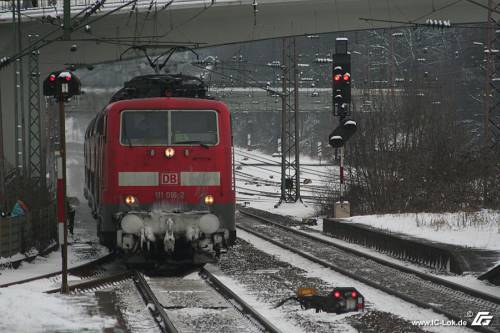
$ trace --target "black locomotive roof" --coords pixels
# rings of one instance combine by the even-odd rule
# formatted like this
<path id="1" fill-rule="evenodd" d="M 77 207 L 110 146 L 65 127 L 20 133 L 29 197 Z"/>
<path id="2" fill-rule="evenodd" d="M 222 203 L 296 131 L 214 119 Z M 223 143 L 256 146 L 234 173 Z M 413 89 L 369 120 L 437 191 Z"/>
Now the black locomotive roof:
<path id="1" fill-rule="evenodd" d="M 129 99 L 145 98 L 152 97 L 178 97 L 197 98 L 210 99 L 207 95 L 207 89 L 204 83 L 200 78 L 193 76 L 181 74 L 152 74 L 134 77 L 129 81 L 125 82 L 124 87 L 113 95 L 110 102 Z"/>

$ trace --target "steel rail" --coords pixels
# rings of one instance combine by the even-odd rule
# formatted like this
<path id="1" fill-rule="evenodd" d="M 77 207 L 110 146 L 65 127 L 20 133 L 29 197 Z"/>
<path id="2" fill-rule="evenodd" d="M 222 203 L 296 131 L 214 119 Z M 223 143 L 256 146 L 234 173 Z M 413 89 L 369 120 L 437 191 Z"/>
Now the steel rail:
<path id="1" fill-rule="evenodd" d="M 77 275 L 79 271 L 91 268 L 92 266 L 96 266 L 104 263 L 115 258 L 114 253 L 110 253 L 93 261 L 91 261 L 69 269 L 68 272 Z M 62 274 L 62 271 L 53 272 L 21 280 L 11 282 L 0 285 L 0 288 L 5 288 L 14 285 L 22 284 L 32 282 L 34 281 L 52 277 Z"/>
<path id="2" fill-rule="evenodd" d="M 122 272 L 114 274 L 83 282 L 70 285 L 68 286 L 69 291 L 75 291 L 79 290 L 83 291 L 92 289 L 100 287 L 105 285 L 111 283 L 122 281 L 130 278 L 132 274 L 129 270 L 125 272 Z M 51 289 L 44 292 L 48 294 L 59 293 L 61 290 L 61 288 Z"/>
<path id="3" fill-rule="evenodd" d="M 134 270 L 133 276 L 133 280 L 136 287 L 143 299 L 155 321 L 156 321 L 161 332 L 170 333 L 178 333 L 178 331 L 175 327 L 165 311 L 162 304 L 158 300 L 154 293 L 151 289 L 149 285 L 140 272 Z"/>
<path id="4" fill-rule="evenodd" d="M 353 273 L 346 269 L 336 266 L 331 263 L 299 250 L 291 246 L 283 244 L 280 242 L 244 226 L 238 225 L 237 227 L 257 237 L 265 240 L 277 246 L 294 253 L 320 265 L 338 272 L 346 276 L 391 295 L 423 308 L 428 308 L 457 322 L 464 319 L 439 307 L 419 300 L 388 287 L 379 284 L 367 278 Z M 240 212 L 246 215 L 259 220 L 267 224 L 270 224 L 276 227 L 299 236 L 320 242 L 320 238 L 298 232 L 295 230 L 251 213 L 242 212 L 240 208 Z M 467 327 L 480 332 L 491 333 L 498 332 L 483 326 L 471 326 L 471 322 L 467 321 Z M 379 260 L 377 263 L 385 265 L 387 263 Z M 396 267 L 390 267 L 397 269 L 401 267 L 396 265 Z M 332 245 L 334 244 L 328 243 L 326 244 L 334 246 Z M 324 240 L 320 243 L 325 243 Z M 363 257 L 367 257 L 365 254 Z"/>
<path id="5" fill-rule="evenodd" d="M 221 281 L 211 272 L 204 267 L 200 270 L 200 274 L 207 282 L 210 285 L 229 302 L 234 305 L 233 301 L 237 303 L 239 307 L 235 306 L 235 309 L 240 312 L 243 316 L 247 317 L 253 323 L 259 324 L 260 328 L 263 332 L 276 333 L 281 333 L 281 331 L 277 328 L 269 321 L 246 302 L 238 295 L 228 287 Z"/>

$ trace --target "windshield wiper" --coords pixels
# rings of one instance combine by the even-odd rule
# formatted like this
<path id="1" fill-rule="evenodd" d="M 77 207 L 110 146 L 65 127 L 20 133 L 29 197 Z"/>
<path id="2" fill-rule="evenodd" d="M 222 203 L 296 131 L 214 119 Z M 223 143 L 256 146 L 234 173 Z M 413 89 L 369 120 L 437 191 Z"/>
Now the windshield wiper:
<path id="1" fill-rule="evenodd" d="M 126 140 L 127 140 L 129 147 L 130 148 L 132 147 L 131 140 L 128 136 L 126 130 L 126 119 L 124 116 L 123 121 L 123 135 L 125 139 Z"/>
<path id="2" fill-rule="evenodd" d="M 198 144 L 203 147 L 208 149 L 209 147 L 208 145 L 200 141 L 192 140 L 194 141 L 175 141 L 174 144 Z"/>

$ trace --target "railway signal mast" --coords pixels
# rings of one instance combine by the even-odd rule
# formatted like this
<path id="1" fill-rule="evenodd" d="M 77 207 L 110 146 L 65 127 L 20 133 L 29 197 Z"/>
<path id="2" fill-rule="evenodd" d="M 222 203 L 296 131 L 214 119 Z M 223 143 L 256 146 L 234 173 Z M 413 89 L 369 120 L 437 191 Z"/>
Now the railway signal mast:
<path id="1" fill-rule="evenodd" d="M 57 211 L 59 230 L 59 244 L 61 245 L 62 265 L 62 278 L 61 293 L 69 293 L 67 277 L 67 235 L 68 229 L 66 206 L 66 153 L 65 130 L 65 122 L 64 103 L 73 96 L 81 93 L 81 88 L 80 80 L 70 72 L 66 71 L 58 71 L 50 73 L 43 83 L 43 90 L 44 96 L 54 98 L 59 104 L 59 150 L 56 154 L 57 172 Z"/>
<path id="2" fill-rule="evenodd" d="M 336 149 L 340 157 L 340 198 L 339 202 L 335 204 L 335 217 L 345 217 L 350 215 L 349 203 L 343 201 L 343 194 L 345 185 L 344 168 L 344 153 L 343 149 L 346 142 L 355 132 L 357 128 L 357 123 L 353 120 L 347 118 L 351 115 L 351 58 L 348 49 L 348 38 L 337 38 L 335 45 L 335 52 L 332 63 L 332 96 L 333 112 L 334 116 L 339 117 L 339 125 L 329 134 L 329 144 Z"/>

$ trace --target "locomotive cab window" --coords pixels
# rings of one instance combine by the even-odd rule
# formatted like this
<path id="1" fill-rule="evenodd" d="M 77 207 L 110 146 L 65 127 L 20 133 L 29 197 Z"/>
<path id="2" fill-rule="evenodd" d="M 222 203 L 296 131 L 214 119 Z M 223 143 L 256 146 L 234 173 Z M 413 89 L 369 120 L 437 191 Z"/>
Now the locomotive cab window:
<path id="1" fill-rule="evenodd" d="M 172 133 L 171 144 L 176 145 L 189 144 L 195 144 L 214 145 L 218 143 L 217 118 L 217 114 L 215 111 L 171 111 L 171 129 Z"/>
<path id="2" fill-rule="evenodd" d="M 123 111 L 121 119 L 121 143 L 124 145 L 168 145 L 168 111 Z"/>
<path id="3" fill-rule="evenodd" d="M 170 111 L 164 110 L 146 111 L 126 110 L 121 113 L 120 143 L 125 146 L 176 145 L 216 145 L 218 142 L 218 134 L 217 113 L 212 110 L 174 110 Z"/>

